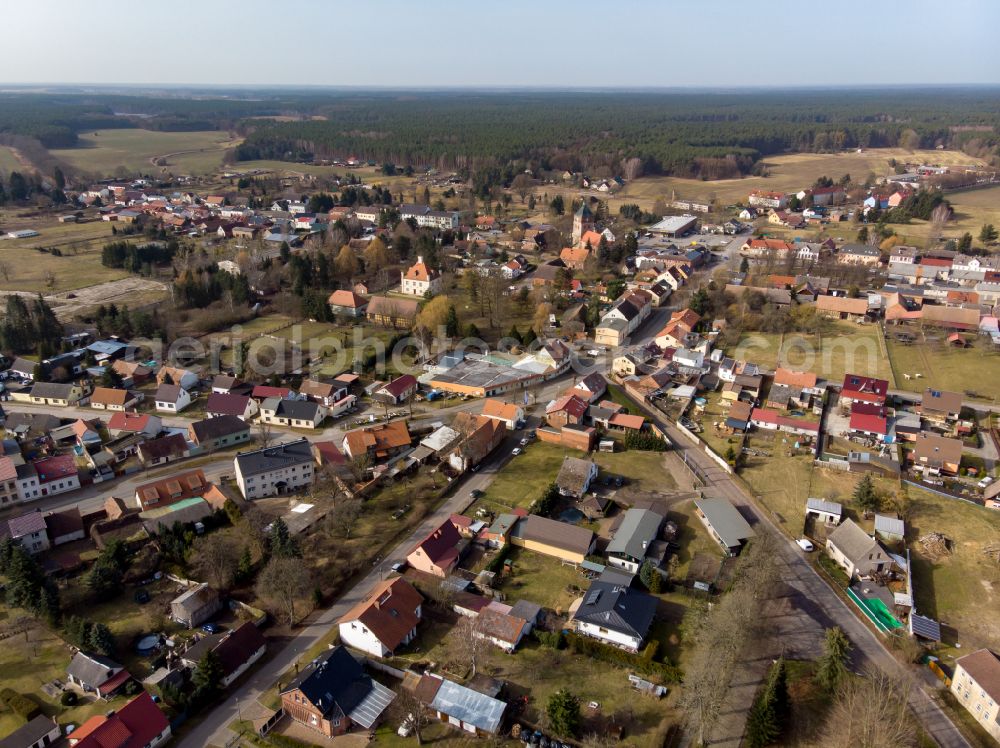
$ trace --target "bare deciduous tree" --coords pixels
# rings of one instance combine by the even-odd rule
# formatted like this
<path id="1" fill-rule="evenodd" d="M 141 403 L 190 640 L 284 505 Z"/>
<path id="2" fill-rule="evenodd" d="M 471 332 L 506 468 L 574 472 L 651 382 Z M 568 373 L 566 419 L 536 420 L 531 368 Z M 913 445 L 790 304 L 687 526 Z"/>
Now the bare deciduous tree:
<path id="1" fill-rule="evenodd" d="M 827 717 L 819 743 L 824 748 L 855 748 L 860 745 L 869 748 L 909 748 L 917 745 L 914 718 L 907 703 L 912 684 L 905 678 L 901 681 L 899 676 L 891 676 L 877 669 L 867 671 L 864 677 L 851 679 L 842 687 Z"/>
<path id="2" fill-rule="evenodd" d="M 337 504 L 325 517 L 325 523 L 330 532 L 345 539 L 349 539 L 359 520 L 362 512 L 362 501 L 357 498 L 348 498 Z"/>
<path id="3" fill-rule="evenodd" d="M 409 724 L 418 745 L 422 745 L 422 731 L 431 721 L 430 715 L 425 705 L 419 699 L 414 692 L 405 687 L 398 689 L 396 697 L 393 701 L 393 712 L 399 722 Z"/>
<path id="4" fill-rule="evenodd" d="M 471 668 L 470 678 L 475 677 L 478 667 L 485 659 L 491 645 L 488 639 L 482 635 L 483 624 L 478 617 L 473 617 L 462 616 L 454 628 L 453 635 L 457 642 L 463 661 L 468 663 Z"/>
<path id="5" fill-rule="evenodd" d="M 278 612 L 282 620 L 290 626 L 297 621 L 296 604 L 307 598 L 312 589 L 311 575 L 301 559 L 290 557 L 273 557 L 258 576 L 255 591 L 258 597 Z"/>
<path id="6" fill-rule="evenodd" d="M 209 537 L 203 537 L 198 539 L 194 546 L 193 562 L 200 575 L 214 588 L 218 590 L 226 590 L 232 582 L 236 570 L 237 560 L 239 552 L 231 536 L 224 533 L 215 533 Z"/>
<path id="7" fill-rule="evenodd" d="M 10 281 L 12 270 L 11 264 L 6 261 L 0 261 L 0 276 L 2 276 L 6 282 Z"/>
<path id="8" fill-rule="evenodd" d="M 274 438 L 272 425 L 260 419 L 258 421 L 257 437 L 260 444 L 261 448 L 266 448 L 270 445 Z"/>

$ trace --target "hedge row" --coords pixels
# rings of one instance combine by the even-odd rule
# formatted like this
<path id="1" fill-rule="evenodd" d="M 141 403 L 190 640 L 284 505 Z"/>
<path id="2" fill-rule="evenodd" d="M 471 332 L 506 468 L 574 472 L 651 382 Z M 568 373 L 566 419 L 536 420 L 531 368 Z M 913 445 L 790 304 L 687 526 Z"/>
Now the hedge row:
<path id="1" fill-rule="evenodd" d="M 484 570 L 498 574 L 502 572 L 504 563 L 510 552 L 511 548 L 509 543 L 505 543 L 499 550 L 497 554 L 485 565 Z"/>
<path id="2" fill-rule="evenodd" d="M 3 688 L 0 692 L 0 700 L 6 707 L 26 721 L 26 722 L 41 714 L 41 706 L 31 699 L 9 688 Z"/>
<path id="3" fill-rule="evenodd" d="M 572 632 L 567 632 L 564 637 L 571 651 L 587 655 L 598 660 L 633 669 L 643 674 L 658 677 L 664 682 L 675 683 L 681 682 L 682 672 L 677 666 L 653 661 L 657 648 L 657 642 L 652 642 L 644 648 L 641 654 L 631 653 L 627 651 Z"/>

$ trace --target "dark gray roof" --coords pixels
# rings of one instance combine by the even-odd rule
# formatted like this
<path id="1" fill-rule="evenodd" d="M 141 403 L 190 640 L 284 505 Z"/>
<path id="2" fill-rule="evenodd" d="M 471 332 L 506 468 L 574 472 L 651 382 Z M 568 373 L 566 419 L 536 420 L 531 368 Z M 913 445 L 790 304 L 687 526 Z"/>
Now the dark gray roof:
<path id="1" fill-rule="evenodd" d="M 262 405 L 262 409 L 267 409 L 274 408 L 276 416 L 289 418 L 295 420 L 302 420 L 313 421 L 320 407 L 319 404 L 313 401 L 305 400 L 292 400 L 273 398 L 269 398 Z"/>
<path id="2" fill-rule="evenodd" d="M 194 422 L 191 426 L 196 438 L 200 442 L 249 431 L 250 427 L 248 423 L 233 415 L 222 415 Z"/>
<path id="3" fill-rule="evenodd" d="M 157 401 L 174 403 L 178 399 L 181 389 L 180 385 L 174 384 L 160 384 L 155 394 L 154 399 Z"/>
<path id="4" fill-rule="evenodd" d="M 313 460 L 311 446 L 308 440 L 304 438 L 299 440 L 240 454 L 235 458 L 238 469 L 243 476 L 255 475 L 287 467 L 293 465 L 309 463 Z"/>
<path id="5" fill-rule="evenodd" d="M 645 638 L 655 615 L 657 607 L 657 598 L 632 588 L 595 580 L 591 585 L 574 617 L 578 621 L 589 623 L 630 636 Z"/>
<path id="6" fill-rule="evenodd" d="M 519 618 L 526 621 L 532 622 L 536 621 L 541 611 L 541 606 L 529 601 L 523 600 L 519 600 L 511 608 L 509 615 Z"/>
<path id="7" fill-rule="evenodd" d="M 58 735 L 59 725 L 50 718 L 43 715 L 39 715 L 0 741 L 0 748 L 25 748 L 36 745 L 47 735 L 55 730 Z"/>
<path id="8" fill-rule="evenodd" d="M 629 508 L 625 514 L 612 540 L 607 547 L 607 554 L 618 554 L 637 559 L 645 558 L 649 546 L 656 538 L 663 520 L 662 516 L 647 509 Z"/>
<path id="9" fill-rule="evenodd" d="M 725 499 L 719 498 L 695 499 L 695 505 L 704 515 L 715 532 L 730 549 L 738 546 L 745 540 L 756 535 L 753 530 L 732 503 Z"/>
<path id="10" fill-rule="evenodd" d="M 38 397 L 52 399 L 68 399 L 72 391 L 73 385 L 48 382 L 36 382 L 32 387 L 30 394 L 33 397 Z"/>
<path id="11" fill-rule="evenodd" d="M 328 718 L 341 714 L 350 717 L 364 727 L 370 727 L 391 700 L 391 695 L 384 699 L 384 687 L 378 688 L 372 679 L 364 673 L 361 664 L 341 645 L 315 660 L 283 689 L 282 694 L 297 689 Z"/>
<path id="12" fill-rule="evenodd" d="M 74 656 L 67 670 L 67 674 L 73 677 L 80 682 L 93 687 L 98 687 L 112 677 L 122 666 L 113 660 L 99 655 L 86 653 L 79 651 Z"/>

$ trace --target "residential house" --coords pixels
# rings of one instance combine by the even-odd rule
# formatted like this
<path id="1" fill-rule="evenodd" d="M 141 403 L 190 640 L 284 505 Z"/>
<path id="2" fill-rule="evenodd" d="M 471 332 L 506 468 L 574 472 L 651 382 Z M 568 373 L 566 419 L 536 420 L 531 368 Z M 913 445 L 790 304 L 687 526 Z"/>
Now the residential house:
<path id="1" fill-rule="evenodd" d="M 179 367 L 163 366 L 157 371 L 156 380 L 158 385 L 165 384 L 170 384 L 177 385 L 185 389 L 190 389 L 198 385 L 199 379 L 197 372 Z"/>
<path id="2" fill-rule="evenodd" d="M 206 415 L 210 418 L 226 416 L 236 417 L 247 421 L 258 413 L 258 402 L 247 395 L 228 393 L 218 393 L 214 392 L 208 396 L 205 408 Z"/>
<path id="3" fill-rule="evenodd" d="M 41 496 L 51 496 L 75 490 L 81 487 L 79 469 L 74 458 L 70 455 L 55 455 L 37 460 L 33 464 L 37 479 Z"/>
<path id="4" fill-rule="evenodd" d="M 851 519 L 847 519 L 828 535 L 826 549 L 831 559 L 845 570 L 849 578 L 862 577 L 888 570 L 891 564 L 889 554 L 878 541 L 870 536 Z"/>
<path id="5" fill-rule="evenodd" d="M 561 250 L 559 259 L 564 263 L 566 267 L 576 270 L 583 270 L 592 255 L 592 248 L 585 246 L 580 247 L 564 248 Z"/>
<path id="6" fill-rule="evenodd" d="M 171 620 L 190 629 L 196 628 L 219 612 L 223 606 L 219 593 L 206 583 L 201 583 L 195 585 L 171 601 L 170 606 L 170 614 Z"/>
<path id="7" fill-rule="evenodd" d="M 176 413 L 181 411 L 193 402 L 190 393 L 178 384 L 160 384 L 154 397 L 156 411 L 170 413 Z"/>
<path id="8" fill-rule="evenodd" d="M 565 456 L 556 479 L 556 484 L 561 495 L 577 499 L 581 498 L 587 493 L 592 482 L 598 476 L 598 467 L 593 461 L 573 457 Z"/>
<path id="9" fill-rule="evenodd" d="M 819 433 L 819 423 L 818 419 L 788 415 L 785 412 L 768 408 L 753 408 L 750 420 L 755 427 L 767 430 L 776 430 L 799 435 L 816 437 Z"/>
<path id="10" fill-rule="evenodd" d="M 160 417 L 149 414 L 142 414 L 129 411 L 114 413 L 108 423 L 108 430 L 114 436 L 129 433 L 140 434 L 148 438 L 152 438 L 158 435 L 162 430 L 162 421 Z"/>
<path id="11" fill-rule="evenodd" d="M 847 265 L 858 265 L 870 267 L 878 265 L 881 261 L 881 254 L 879 248 L 866 245 L 852 244 L 841 246 L 836 256 L 836 260 L 838 264 Z"/>
<path id="12" fill-rule="evenodd" d="M 397 454 L 410 446 L 411 442 L 411 437 L 405 420 L 398 420 L 382 424 L 378 424 L 357 429 L 346 433 L 343 440 L 343 451 L 353 460 L 367 455 L 377 460 L 385 459 Z"/>
<path id="13" fill-rule="evenodd" d="M 369 305 L 369 299 L 351 290 L 341 289 L 332 293 L 329 297 L 327 302 L 331 312 L 335 315 L 342 315 L 350 317 L 363 317 Z"/>
<path id="14" fill-rule="evenodd" d="M 382 296 L 376 296 L 371 299 L 365 314 L 367 320 L 374 324 L 386 327 L 401 328 L 409 328 L 414 322 L 419 311 L 419 302 L 415 300 L 404 299 Z"/>
<path id="15" fill-rule="evenodd" d="M 603 396 L 607 389 L 607 383 L 602 374 L 598 372 L 592 372 L 584 377 L 568 390 L 566 394 L 572 394 L 589 403 L 593 403 L 599 400 Z"/>
<path id="16" fill-rule="evenodd" d="M 142 691 L 139 695 L 117 710 L 93 716 L 74 729 L 67 737 L 70 745 L 74 748 L 106 748 L 112 745 L 130 748 L 157 748 L 171 738 L 171 728 L 166 716 L 157 706 L 149 692 Z"/>
<path id="17" fill-rule="evenodd" d="M 414 690 L 415 696 L 441 721 L 452 725 L 465 733 L 477 736 L 497 735 L 500 730 L 507 704 L 492 696 L 456 683 L 435 674 L 423 674 Z"/>
<path id="18" fill-rule="evenodd" d="M 62 734 L 60 725 L 52 718 L 40 714 L 16 729 L 6 737 L 0 740 L 0 748 L 43 748 L 50 745 L 54 745 L 59 742 Z"/>
<path id="19" fill-rule="evenodd" d="M 138 394 L 125 389 L 101 387 L 96 387 L 91 394 L 90 401 L 91 408 L 117 411 L 134 410 L 138 403 L 140 398 Z"/>
<path id="20" fill-rule="evenodd" d="M 745 256 L 759 258 L 770 256 L 776 256 L 780 258 L 786 257 L 793 253 L 797 254 L 799 247 L 794 243 L 776 239 L 748 239 L 741 247 L 740 252 Z"/>
<path id="21" fill-rule="evenodd" d="M 123 666 L 108 658 L 95 654 L 85 652 L 81 650 L 76 652 L 67 669 L 67 680 L 72 684 L 78 687 L 85 693 L 94 693 L 98 698 L 107 699 L 125 684 L 132 677 Z"/>
<path id="22" fill-rule="evenodd" d="M 299 387 L 299 395 L 326 408 L 330 408 L 343 399 L 347 394 L 347 387 L 341 383 L 328 383 L 310 379 L 302 381 Z"/>
<path id="23" fill-rule="evenodd" d="M 363 599 L 342 616 L 338 622 L 341 642 L 345 645 L 377 657 L 390 657 L 401 647 L 410 643 L 415 637 L 422 614 L 423 597 L 411 584 L 400 576 L 381 582 Z"/>
<path id="24" fill-rule="evenodd" d="M 575 395 L 566 395 L 546 405 L 545 421 L 554 428 L 560 428 L 567 425 L 582 425 L 588 408 L 588 403 Z"/>
<path id="25" fill-rule="evenodd" d="M 7 535 L 15 542 L 20 544 L 28 553 L 35 554 L 48 550 L 50 545 L 45 518 L 38 510 L 9 519 L 6 523 L 7 533 L 0 533 L 0 535 Z"/>
<path id="26" fill-rule="evenodd" d="M 260 422 L 296 428 L 316 429 L 326 416 L 326 409 L 316 402 L 307 400 L 294 400 L 272 397 L 263 401 L 260 406 Z"/>
<path id="27" fill-rule="evenodd" d="M 204 656 L 210 652 L 215 654 L 221 669 L 220 687 L 226 689 L 265 654 L 267 646 L 266 639 L 254 623 L 247 620 L 234 630 L 205 636 L 191 646 L 181 654 L 181 662 L 192 670 L 196 669 Z"/>
<path id="28" fill-rule="evenodd" d="M 473 630 L 473 636 L 488 641 L 499 648 L 508 653 L 513 653 L 522 640 L 533 628 L 534 619 L 528 620 L 521 613 L 515 612 L 514 606 L 510 606 L 493 600 L 476 615 L 477 622 Z M 540 608 L 520 600 L 522 607 L 527 606 L 533 608 L 536 619 Z"/>
<path id="29" fill-rule="evenodd" d="M 454 430 L 461 435 L 461 440 L 445 458 L 449 465 L 457 471 L 462 472 L 473 468 L 478 465 L 501 444 L 506 435 L 507 427 L 502 421 L 466 412 L 461 412 L 456 415 L 452 425 Z"/>
<path id="30" fill-rule="evenodd" d="M 144 442 L 138 445 L 138 453 L 140 461 L 146 467 L 166 464 L 173 461 L 190 456 L 190 447 L 182 433 L 174 433 L 162 437 Z"/>
<path id="31" fill-rule="evenodd" d="M 697 337 L 693 331 L 701 320 L 700 315 L 690 309 L 684 309 L 673 313 L 670 319 L 663 329 L 654 336 L 654 341 L 660 349 L 675 348 L 684 348 L 692 346 L 696 343 Z"/>
<path id="32" fill-rule="evenodd" d="M 817 498 L 807 498 L 806 507 L 806 514 L 807 518 L 812 518 L 817 521 L 828 527 L 834 527 L 840 524 L 843 518 L 843 508 L 840 503 Z"/>
<path id="33" fill-rule="evenodd" d="M 4 508 L 9 505 L 23 500 L 19 497 L 17 475 L 18 462 L 8 456 L 2 456 L 0 459 L 0 509 Z M 19 460 L 23 465 L 23 460 L 18 453 Z"/>
<path id="34" fill-rule="evenodd" d="M 406 558 L 410 565 L 416 570 L 445 579 L 457 566 L 466 545 L 455 526 L 450 519 L 446 519 L 440 526 L 432 531 L 412 549 Z"/>
<path id="35" fill-rule="evenodd" d="M 194 422 L 188 426 L 188 438 L 196 445 L 208 452 L 250 442 L 250 425 L 244 420 L 234 415 L 221 415 Z"/>
<path id="36" fill-rule="evenodd" d="M 219 374 L 214 377 L 212 383 L 212 394 L 230 394 L 246 387 L 237 377 L 223 374 Z"/>
<path id="37" fill-rule="evenodd" d="M 566 563 L 581 564 L 594 549 L 597 540 L 593 532 L 586 528 L 532 514 L 518 521 L 511 529 L 509 539 L 513 545 L 557 558 Z"/>
<path id="38" fill-rule="evenodd" d="M 655 597 L 630 587 L 603 581 L 593 581 L 571 618 L 577 632 L 636 653 L 642 648 L 656 614 L 658 602 Z"/>
<path id="39" fill-rule="evenodd" d="M 821 295 L 816 298 L 815 305 L 817 313 L 827 317 L 844 320 L 860 320 L 865 318 L 869 312 L 868 298 L 852 298 L 840 296 Z"/>
<path id="40" fill-rule="evenodd" d="M 237 484 L 245 498 L 249 500 L 294 492 L 307 487 L 313 483 L 315 474 L 310 443 L 305 438 L 298 440 L 238 454 L 234 460 Z"/>
<path id="41" fill-rule="evenodd" d="M 182 500 L 194 497 L 203 497 L 212 486 L 201 469 L 194 469 L 136 486 L 133 500 L 138 509 L 147 510 L 169 505 Z"/>
<path id="42" fill-rule="evenodd" d="M 716 540 L 727 554 L 731 556 L 738 555 L 745 543 L 755 536 L 755 532 L 732 503 L 722 498 L 703 498 L 695 500 L 696 515 L 709 531 L 710 535 Z"/>
<path id="43" fill-rule="evenodd" d="M 962 394 L 931 388 L 927 388 L 923 393 L 919 411 L 923 418 L 940 427 L 946 428 L 955 423 L 960 418 L 962 407 Z"/>
<path id="44" fill-rule="evenodd" d="M 841 390 L 840 399 L 840 405 L 848 406 L 853 402 L 857 401 L 881 406 L 885 404 L 888 388 L 888 381 L 880 379 L 851 374 L 846 374 Z"/>
<path id="45" fill-rule="evenodd" d="M 31 389 L 29 395 L 31 404 L 37 404 L 64 407 L 80 404 L 89 393 L 81 383 L 36 382 Z"/>
<path id="46" fill-rule="evenodd" d="M 638 573 L 646 558 L 651 555 L 652 547 L 658 536 L 664 517 L 647 509 L 633 508 L 626 511 L 606 550 L 609 564 L 633 573 Z"/>
<path id="47" fill-rule="evenodd" d="M 153 369 L 141 363 L 119 359 L 114 361 L 111 367 L 122 379 L 123 385 L 127 387 L 138 387 L 143 385 L 153 377 L 154 373 Z"/>
<path id="48" fill-rule="evenodd" d="M 961 440 L 944 437 L 928 432 L 920 432 L 916 437 L 911 455 L 914 469 L 932 475 L 957 475 L 961 464 L 963 445 Z"/>
<path id="49" fill-rule="evenodd" d="M 950 689 L 961 706 L 966 709 L 993 739 L 1000 742 L 1000 657 L 988 649 L 980 649 L 974 652 L 964 655 L 955 661 L 955 670 L 952 679 Z"/>
<path id="50" fill-rule="evenodd" d="M 61 545 L 83 539 L 85 535 L 84 523 L 78 508 L 72 507 L 63 511 L 51 512 L 45 516 L 46 531 L 50 542 L 53 547 L 57 547 Z"/>
<path id="51" fill-rule="evenodd" d="M 440 293 L 441 289 L 441 276 L 438 271 L 428 266 L 424 261 L 422 256 L 418 256 L 417 262 L 410 266 L 406 271 L 401 273 L 401 293 L 408 295 L 422 297 L 429 293 L 433 295 Z"/>
<path id="52" fill-rule="evenodd" d="M 515 403 L 506 403 L 500 400 L 489 398 L 484 401 L 482 415 L 487 418 L 492 418 L 503 422 L 508 430 L 512 431 L 520 427 L 524 420 L 525 416 L 523 408 Z"/>
<path id="53" fill-rule="evenodd" d="M 849 427 L 852 432 L 860 435 L 873 437 L 880 441 L 886 441 L 889 434 L 889 424 L 885 407 L 873 404 L 854 401 L 851 405 Z"/>
<path id="54" fill-rule="evenodd" d="M 404 374 L 394 379 L 377 390 L 372 395 L 373 399 L 388 403 L 395 405 L 406 402 L 416 393 L 418 384 L 416 378 L 409 374 Z"/>
<path id="55" fill-rule="evenodd" d="M 787 196 L 782 193 L 772 191 L 754 190 L 749 194 L 748 201 L 749 205 L 755 208 L 784 209 L 787 205 Z"/>

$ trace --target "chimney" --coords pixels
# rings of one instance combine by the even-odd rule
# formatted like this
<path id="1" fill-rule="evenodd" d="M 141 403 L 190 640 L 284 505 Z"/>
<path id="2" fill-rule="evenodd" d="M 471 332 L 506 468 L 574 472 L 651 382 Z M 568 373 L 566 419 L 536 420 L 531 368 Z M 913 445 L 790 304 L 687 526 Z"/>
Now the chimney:
<path id="1" fill-rule="evenodd" d="M 417 264 L 423 264 L 423 259 L 422 255 L 418 255 L 417 260 Z"/>

